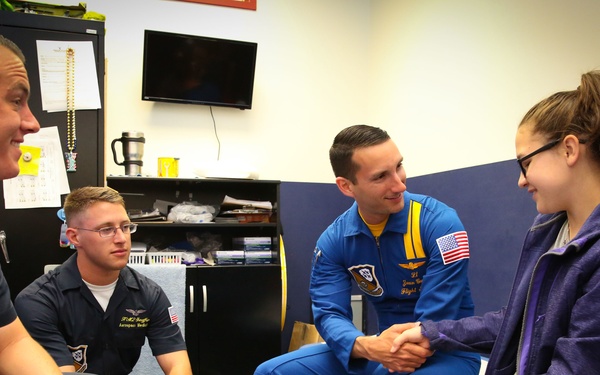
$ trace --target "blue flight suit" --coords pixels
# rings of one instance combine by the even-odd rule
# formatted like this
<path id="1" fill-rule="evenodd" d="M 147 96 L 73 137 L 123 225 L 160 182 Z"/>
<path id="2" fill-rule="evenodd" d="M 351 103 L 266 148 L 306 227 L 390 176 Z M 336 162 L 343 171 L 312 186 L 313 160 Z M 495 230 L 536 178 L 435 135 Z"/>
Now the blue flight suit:
<path id="1" fill-rule="evenodd" d="M 379 330 L 383 331 L 394 324 L 427 320 L 457 319 L 473 315 L 474 311 L 468 280 L 468 262 L 469 252 L 467 234 L 454 209 L 430 197 L 404 192 L 405 206 L 403 210 L 390 216 L 381 235 L 376 239 L 360 217 L 356 203 L 333 222 L 319 238 L 313 257 L 310 289 L 315 325 L 327 344 L 310 346 L 275 358 L 260 365 L 254 374 L 291 374 L 295 372 L 305 374 L 389 374 L 380 364 L 350 357 L 356 337 L 364 335 L 352 324 L 351 294 L 354 281 L 377 311 Z M 455 352 L 437 352 L 414 374 L 425 375 L 435 374 L 456 375 L 479 374 L 480 358 L 477 353 Z"/>

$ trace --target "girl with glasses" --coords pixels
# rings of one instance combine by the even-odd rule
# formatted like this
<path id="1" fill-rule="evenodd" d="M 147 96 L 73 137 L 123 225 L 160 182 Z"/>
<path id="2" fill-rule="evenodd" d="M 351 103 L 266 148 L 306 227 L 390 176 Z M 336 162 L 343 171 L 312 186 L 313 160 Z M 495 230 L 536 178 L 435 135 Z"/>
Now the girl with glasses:
<path id="1" fill-rule="evenodd" d="M 470 350 L 490 355 L 486 374 L 589 374 L 600 370 L 600 358 L 596 354 L 600 348 L 600 208 L 600 70 L 582 74 L 580 86 L 575 90 L 559 92 L 541 101 L 528 111 L 518 127 L 516 137 L 516 153 L 521 170 L 517 184 L 530 193 L 539 213 L 526 236 L 512 291 L 507 305 L 499 311 L 488 313 L 481 317 L 469 317 L 456 321 L 422 322 L 420 326 L 406 331 L 395 341 L 392 351 L 396 351 L 404 341 L 429 343 L 434 350 Z"/>

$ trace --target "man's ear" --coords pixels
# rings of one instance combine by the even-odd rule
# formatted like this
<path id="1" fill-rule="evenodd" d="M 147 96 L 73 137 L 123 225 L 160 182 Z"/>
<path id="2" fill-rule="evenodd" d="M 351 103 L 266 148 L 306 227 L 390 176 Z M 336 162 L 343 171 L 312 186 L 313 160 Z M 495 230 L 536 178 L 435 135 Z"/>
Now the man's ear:
<path id="1" fill-rule="evenodd" d="M 65 232 L 65 234 L 71 244 L 78 246 L 79 244 L 77 232 L 77 230 L 69 227 Z"/>
<path id="2" fill-rule="evenodd" d="M 354 195 L 352 189 L 352 182 L 347 179 L 343 177 L 336 177 L 335 181 L 338 188 L 343 194 L 349 197 L 354 198 Z"/>

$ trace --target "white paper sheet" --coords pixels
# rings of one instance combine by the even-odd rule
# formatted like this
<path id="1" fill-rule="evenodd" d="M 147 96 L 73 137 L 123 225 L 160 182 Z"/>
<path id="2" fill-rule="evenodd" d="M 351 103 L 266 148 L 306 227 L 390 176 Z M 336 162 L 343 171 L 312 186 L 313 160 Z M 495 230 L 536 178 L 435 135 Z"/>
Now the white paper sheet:
<path id="1" fill-rule="evenodd" d="M 34 146 L 42 149 L 37 176 L 29 175 L 20 175 L 14 178 L 3 181 L 5 209 L 21 209 L 41 207 L 61 207 L 61 194 L 68 194 L 70 190 L 57 127 L 44 127 L 37 133 L 26 135 L 24 145 Z"/>
<path id="2" fill-rule="evenodd" d="M 75 69 L 75 88 L 74 93 L 76 110 L 101 108 L 97 73 L 92 41 L 49 41 L 37 40 L 38 60 L 42 101 L 42 109 L 50 112 L 67 111 L 66 88 L 66 50 L 72 47 L 75 51 L 74 63 Z"/>

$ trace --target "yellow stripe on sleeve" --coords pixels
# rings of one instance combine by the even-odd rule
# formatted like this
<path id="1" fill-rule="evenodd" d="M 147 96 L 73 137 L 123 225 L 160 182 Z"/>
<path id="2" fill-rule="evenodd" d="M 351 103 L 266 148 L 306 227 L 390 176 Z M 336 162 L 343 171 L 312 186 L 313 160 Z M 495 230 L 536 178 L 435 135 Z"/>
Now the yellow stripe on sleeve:
<path id="1" fill-rule="evenodd" d="M 404 242 L 406 255 L 406 259 L 426 258 L 421 240 L 420 231 L 420 216 L 422 205 L 418 202 L 410 201 L 409 214 L 408 216 L 407 231 L 404 237 Z"/>

